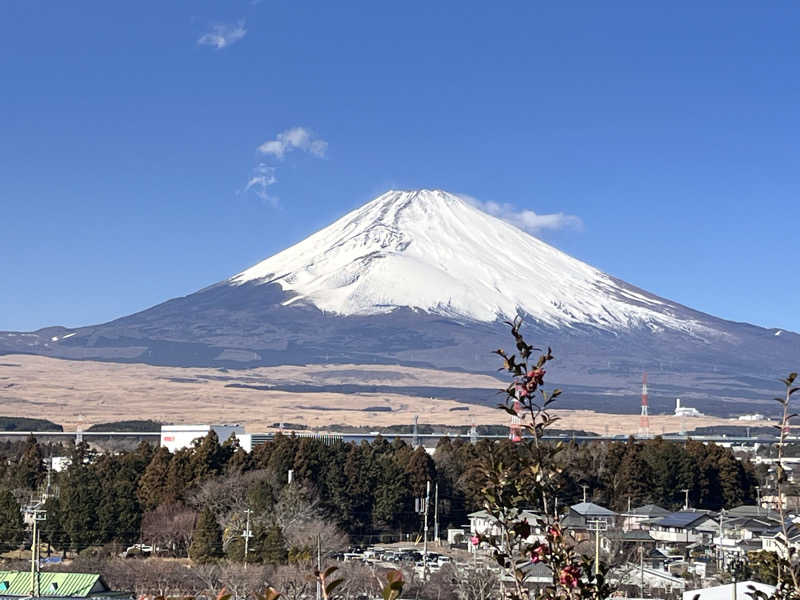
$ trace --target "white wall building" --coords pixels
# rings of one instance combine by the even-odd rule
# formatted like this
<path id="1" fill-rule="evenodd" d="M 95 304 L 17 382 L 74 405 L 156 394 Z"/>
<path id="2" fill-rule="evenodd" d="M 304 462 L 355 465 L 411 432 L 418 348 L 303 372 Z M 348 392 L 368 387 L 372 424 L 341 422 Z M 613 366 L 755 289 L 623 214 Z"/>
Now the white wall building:
<path id="1" fill-rule="evenodd" d="M 215 424 L 203 424 L 199 425 L 161 425 L 160 445 L 166 448 L 172 452 L 191 446 L 196 439 L 205 437 L 212 430 L 216 433 L 221 444 L 233 434 L 239 436 L 244 434 L 244 427 L 237 424 L 232 425 L 228 424 L 217 425 Z"/>
<path id="2" fill-rule="evenodd" d="M 680 398 L 676 398 L 676 407 L 674 412 L 675 416 L 690 417 L 694 417 L 705 416 L 701 412 L 694 408 L 690 407 L 682 407 L 681 404 Z"/>
<path id="3" fill-rule="evenodd" d="M 751 591 L 750 588 L 753 587 L 757 590 L 763 592 L 768 596 L 772 595 L 776 588 L 773 586 L 753 581 L 746 581 L 733 584 L 728 584 L 698 589 L 688 590 L 683 592 L 683 600 L 692 600 L 696 597 L 700 600 L 749 600 Z"/>

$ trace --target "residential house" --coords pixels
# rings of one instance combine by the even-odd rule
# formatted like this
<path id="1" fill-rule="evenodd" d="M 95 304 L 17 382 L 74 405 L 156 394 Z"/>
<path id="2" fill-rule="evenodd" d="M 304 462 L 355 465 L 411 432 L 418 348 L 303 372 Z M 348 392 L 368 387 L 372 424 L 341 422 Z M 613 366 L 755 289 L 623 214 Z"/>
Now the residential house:
<path id="1" fill-rule="evenodd" d="M 470 523 L 470 536 L 479 535 L 487 537 L 497 537 L 501 535 L 501 530 L 495 517 L 485 510 L 481 510 L 469 514 L 468 516 Z M 535 534 L 540 533 L 540 529 L 537 524 L 539 520 L 543 518 L 540 514 L 527 510 L 521 510 L 514 518 L 518 520 L 526 519 L 531 526 L 532 530 L 531 542 L 535 538 Z"/>
<path id="2" fill-rule="evenodd" d="M 763 533 L 761 537 L 762 549 L 767 551 L 776 553 L 780 556 L 785 558 L 787 555 L 787 548 L 793 548 L 797 551 L 800 551 L 800 528 L 797 524 L 787 521 L 786 526 L 788 537 L 788 545 L 787 538 L 783 532 L 783 528 L 779 525 L 774 526 L 773 528 Z"/>
<path id="3" fill-rule="evenodd" d="M 617 521 L 618 515 L 609 509 L 591 502 L 582 502 L 569 507 L 568 511 L 561 521 L 562 526 L 572 531 L 578 541 L 592 537 L 596 521 L 601 523 L 601 531 L 617 527 Z"/>
<path id="4" fill-rule="evenodd" d="M 651 522 L 664 517 L 670 514 L 668 510 L 654 504 L 648 504 L 630 510 L 622 515 L 622 528 L 626 530 L 639 529 L 648 529 Z"/>
<path id="5" fill-rule="evenodd" d="M 675 544 L 693 544 L 697 543 L 706 544 L 711 542 L 719 527 L 717 523 L 707 511 L 681 511 L 672 513 L 653 522 L 649 530 L 652 537 L 658 541 Z"/>

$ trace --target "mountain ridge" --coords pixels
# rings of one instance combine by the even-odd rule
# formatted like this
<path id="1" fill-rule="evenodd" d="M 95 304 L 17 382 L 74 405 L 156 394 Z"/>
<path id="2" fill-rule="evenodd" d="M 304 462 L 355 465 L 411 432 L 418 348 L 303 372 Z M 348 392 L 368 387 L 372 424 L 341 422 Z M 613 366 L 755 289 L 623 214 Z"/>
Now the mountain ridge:
<path id="1" fill-rule="evenodd" d="M 595 390 L 598 396 L 635 388 L 643 370 L 658 374 L 686 399 L 714 400 L 713 406 L 736 405 L 772 396 L 772 382 L 800 364 L 800 334 L 724 320 L 650 293 L 580 261 L 445 192 L 424 190 L 415 192 L 388 192 L 294 245 L 226 279 L 198 291 L 105 323 L 72 329 L 52 327 L 29 333 L 0 332 L 0 354 L 27 353 L 57 357 L 182 366 L 250 367 L 260 365 L 328 363 L 399 364 L 487 372 L 496 368 L 489 351 L 510 345 L 504 320 L 519 314 L 525 319 L 527 336 L 539 345 L 551 345 L 561 361 L 554 362 L 551 381 Z"/>

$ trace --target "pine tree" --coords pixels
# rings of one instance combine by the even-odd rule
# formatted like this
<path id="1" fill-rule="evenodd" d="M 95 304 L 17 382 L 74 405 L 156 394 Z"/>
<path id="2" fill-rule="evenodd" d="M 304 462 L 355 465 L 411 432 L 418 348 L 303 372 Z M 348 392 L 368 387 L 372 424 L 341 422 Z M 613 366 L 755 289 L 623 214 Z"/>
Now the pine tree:
<path id="1" fill-rule="evenodd" d="M 43 453 L 37 441 L 33 436 L 29 436 L 26 440 L 19 457 L 18 456 L 17 464 L 13 471 L 15 478 L 15 484 L 19 487 L 31 490 L 36 489 L 43 481 L 46 475 L 46 471 L 43 460 Z"/>
<path id="2" fill-rule="evenodd" d="M 69 537 L 71 548 L 77 552 L 100 541 L 97 510 L 101 498 L 100 484 L 95 473 L 88 465 L 88 456 L 90 452 L 87 444 L 83 442 L 74 447 L 71 457 L 71 462 L 66 474 L 66 478 L 61 488 L 60 503 L 62 524 Z"/>
<path id="3" fill-rule="evenodd" d="M 201 484 L 210 478 L 219 475 L 225 470 L 226 462 L 226 458 L 229 454 L 220 444 L 217 434 L 212 430 L 193 448 L 191 453 L 190 464 L 192 475 L 191 482 L 194 484 Z"/>
<path id="4" fill-rule="evenodd" d="M 160 447 L 153 455 L 139 481 L 137 492 L 137 496 L 145 511 L 153 510 L 166 500 L 166 493 L 167 481 L 172 455 L 166 447 Z"/>
<path id="5" fill-rule="evenodd" d="M 195 527 L 191 544 L 189 550 L 189 555 L 192 560 L 199 563 L 205 563 L 212 562 L 222 556 L 222 535 L 221 530 L 214 514 L 207 506 L 200 514 Z"/>
<path id="6" fill-rule="evenodd" d="M 25 535 L 25 527 L 20 507 L 13 495 L 8 489 L 0 489 L 0 552 L 17 549 L 23 540 Z"/>

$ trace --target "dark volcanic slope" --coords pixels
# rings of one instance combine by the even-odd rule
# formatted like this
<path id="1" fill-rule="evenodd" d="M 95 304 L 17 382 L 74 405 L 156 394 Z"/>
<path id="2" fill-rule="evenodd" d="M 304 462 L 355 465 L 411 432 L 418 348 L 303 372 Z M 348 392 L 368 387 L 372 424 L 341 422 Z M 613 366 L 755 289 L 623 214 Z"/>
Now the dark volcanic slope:
<path id="1" fill-rule="evenodd" d="M 250 284 L 239 286 L 217 285 L 102 325 L 71 330 L 50 328 L 29 334 L 0 333 L 0 353 L 30 353 L 72 359 L 88 359 L 179 366 L 249 367 L 259 365 L 325 363 L 360 364 L 381 363 L 431 366 L 481 372 L 492 371 L 497 363 L 490 350 L 510 346 L 506 325 L 452 320 L 425 312 L 400 309 L 385 315 L 339 317 L 302 305 L 282 306 L 287 298 L 279 286 Z M 652 394 L 659 397 L 657 409 L 669 410 L 675 396 L 680 396 L 699 408 L 720 415 L 751 411 L 772 412 L 771 397 L 781 390 L 775 380 L 800 366 L 800 335 L 727 322 L 685 308 L 688 317 L 706 324 L 724 334 L 706 338 L 668 330 L 657 332 L 643 328 L 614 333 L 589 326 L 556 329 L 537 325 L 534 317 L 527 317 L 526 330 L 530 339 L 540 345 L 551 345 L 558 359 L 550 373 L 563 386 L 576 386 L 569 407 L 590 407 L 615 412 L 632 412 L 629 399 L 619 407 L 614 399 L 635 398 L 642 372 L 649 371 Z"/>

